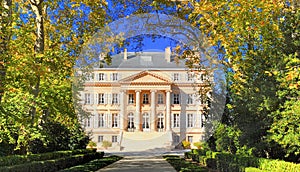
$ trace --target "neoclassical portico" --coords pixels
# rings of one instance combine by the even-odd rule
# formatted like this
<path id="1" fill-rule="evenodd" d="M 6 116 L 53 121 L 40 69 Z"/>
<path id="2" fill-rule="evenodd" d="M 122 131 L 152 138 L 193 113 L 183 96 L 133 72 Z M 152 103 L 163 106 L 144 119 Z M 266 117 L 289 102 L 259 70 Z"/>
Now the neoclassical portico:
<path id="1" fill-rule="evenodd" d="M 142 72 L 124 79 L 120 81 L 122 90 L 120 100 L 123 104 L 120 108 L 120 129 L 127 131 L 135 132 L 144 131 L 144 132 L 151 131 L 165 131 L 170 130 L 170 126 L 171 122 L 170 113 L 171 104 L 170 95 L 172 82 L 165 78 L 156 75 L 147 71 Z M 132 93 L 134 93 L 134 101 L 130 103 L 130 98 L 132 98 Z M 132 114 L 134 114 L 134 123 L 132 126 Z M 158 103 L 158 96 L 160 96 L 160 103 Z M 159 120 L 158 115 L 161 115 Z"/>

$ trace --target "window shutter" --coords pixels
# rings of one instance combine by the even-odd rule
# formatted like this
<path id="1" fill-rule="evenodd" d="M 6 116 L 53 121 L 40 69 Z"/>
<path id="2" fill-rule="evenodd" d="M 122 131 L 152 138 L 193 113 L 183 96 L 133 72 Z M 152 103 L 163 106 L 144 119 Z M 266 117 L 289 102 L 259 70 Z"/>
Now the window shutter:
<path id="1" fill-rule="evenodd" d="M 93 104 L 99 104 L 99 100 L 97 99 L 99 99 L 98 94 L 97 92 L 95 95 L 95 100 L 94 101 L 95 103 Z"/>
<path id="2" fill-rule="evenodd" d="M 171 104 L 174 104 L 174 93 L 171 93 Z"/>
<path id="3" fill-rule="evenodd" d="M 83 92 L 81 92 L 80 99 L 80 104 L 84 104 L 85 102 L 85 93 Z"/>
<path id="4" fill-rule="evenodd" d="M 94 94 L 91 93 L 90 96 L 90 104 L 94 104 Z"/>
<path id="5" fill-rule="evenodd" d="M 108 96 L 107 104 L 112 104 L 112 94 L 107 94 Z"/>
<path id="6" fill-rule="evenodd" d="M 188 73 L 186 73 L 185 76 L 185 81 L 188 81 Z"/>
<path id="7" fill-rule="evenodd" d="M 104 77 L 104 81 L 107 81 L 107 74 L 105 72 Z"/>
<path id="8" fill-rule="evenodd" d="M 113 81 L 113 73 L 110 73 L 110 81 Z"/>
<path id="9" fill-rule="evenodd" d="M 107 114 L 108 118 L 108 127 L 111 128 L 112 128 L 112 115 L 109 113 Z"/>
<path id="10" fill-rule="evenodd" d="M 107 123 L 108 125 L 108 120 L 107 115 L 108 117 L 107 113 L 104 113 L 104 120 L 103 118 L 104 122 L 104 127 L 108 127 L 108 126 Z"/>
<path id="11" fill-rule="evenodd" d="M 108 100 L 108 94 L 104 93 L 104 104 L 108 104 L 107 98 Z"/>
<path id="12" fill-rule="evenodd" d="M 171 114 L 171 128 L 174 128 L 174 114 Z"/>
<path id="13" fill-rule="evenodd" d="M 94 113 L 94 127 L 92 128 L 98 128 L 99 127 L 98 124 L 98 114 L 96 113 Z"/>
<path id="14" fill-rule="evenodd" d="M 120 104 L 120 94 L 118 92 L 117 97 L 117 101 L 118 103 L 116 104 Z"/>
<path id="15" fill-rule="evenodd" d="M 99 81 L 99 73 L 96 73 L 94 74 L 95 78 L 94 76 L 95 80 L 95 81 Z"/>

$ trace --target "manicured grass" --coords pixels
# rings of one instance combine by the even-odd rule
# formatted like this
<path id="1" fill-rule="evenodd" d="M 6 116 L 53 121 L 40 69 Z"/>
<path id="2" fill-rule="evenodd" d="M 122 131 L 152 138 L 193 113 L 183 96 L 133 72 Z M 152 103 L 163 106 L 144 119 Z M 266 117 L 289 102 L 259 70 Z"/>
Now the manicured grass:
<path id="1" fill-rule="evenodd" d="M 164 157 L 168 162 L 169 163 L 174 167 L 176 171 L 181 172 L 208 172 L 208 170 L 206 168 L 185 160 L 185 159 L 178 157 L 180 156 L 169 155 L 164 156 Z"/>
<path id="2" fill-rule="evenodd" d="M 114 156 L 104 157 L 100 159 L 96 159 L 84 164 L 76 166 L 74 166 L 70 168 L 59 171 L 61 172 L 90 172 L 97 171 L 97 170 L 102 168 L 119 160 L 123 158 L 124 157 L 121 157 L 113 155 Z"/>

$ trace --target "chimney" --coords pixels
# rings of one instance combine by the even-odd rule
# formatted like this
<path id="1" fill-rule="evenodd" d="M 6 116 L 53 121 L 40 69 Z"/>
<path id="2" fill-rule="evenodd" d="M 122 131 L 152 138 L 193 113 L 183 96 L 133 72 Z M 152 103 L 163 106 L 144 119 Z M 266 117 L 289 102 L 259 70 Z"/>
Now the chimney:
<path id="1" fill-rule="evenodd" d="M 128 49 L 124 48 L 124 54 L 123 52 L 124 56 L 124 60 L 127 60 L 127 50 Z"/>
<path id="2" fill-rule="evenodd" d="M 165 50 L 165 60 L 168 62 L 172 61 L 171 60 L 171 51 L 170 47 L 166 47 Z"/>

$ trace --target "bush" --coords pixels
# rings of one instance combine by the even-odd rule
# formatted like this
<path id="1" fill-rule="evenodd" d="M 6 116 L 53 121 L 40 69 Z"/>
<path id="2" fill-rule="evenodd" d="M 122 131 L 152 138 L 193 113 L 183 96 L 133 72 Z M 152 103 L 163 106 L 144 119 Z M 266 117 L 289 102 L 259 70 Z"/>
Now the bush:
<path id="1" fill-rule="evenodd" d="M 190 147 L 191 143 L 188 141 L 183 140 L 182 143 L 183 147 L 186 149 L 190 149 Z"/>
<path id="2" fill-rule="evenodd" d="M 102 145 L 106 150 L 107 148 L 112 146 L 112 143 L 109 141 L 104 140 L 102 143 Z"/>
<path id="3" fill-rule="evenodd" d="M 44 153 L 40 154 L 22 155 L 15 155 L 3 157 L 0 157 L 0 166 L 8 166 L 21 164 L 26 163 L 33 161 L 40 161 L 54 159 L 71 156 L 73 155 L 80 154 L 84 154 L 94 152 L 94 150 L 90 149 L 78 149 L 76 150 L 60 151 Z"/>
<path id="4" fill-rule="evenodd" d="M 93 153 L 84 154 L 80 154 L 67 157 L 60 158 L 58 159 L 54 159 L 42 161 L 35 161 L 27 163 L 16 165 L 10 166 L 0 167 L 0 171 L 11 172 L 22 172 L 41 171 L 50 171 L 48 172 L 57 171 L 66 168 L 76 165 L 88 162 L 96 158 L 102 158 L 102 154 L 100 153 L 93 152 Z"/>
<path id="5" fill-rule="evenodd" d="M 245 172 L 264 172 L 264 171 L 254 167 L 246 167 L 245 170 Z"/>
<path id="6" fill-rule="evenodd" d="M 90 140 L 88 144 L 86 145 L 90 148 L 94 148 L 97 147 L 97 144 L 94 142 Z"/>
<path id="7" fill-rule="evenodd" d="M 88 171 L 97 171 L 97 170 L 115 162 L 121 159 L 122 159 L 122 157 L 116 156 L 112 156 L 103 158 L 99 159 L 96 159 L 89 162 L 85 164 L 71 167 L 72 168 L 65 169 L 59 172 L 72 172 L 79 171 L 77 172 Z"/>
<path id="8" fill-rule="evenodd" d="M 202 149 L 203 147 L 203 143 L 201 142 L 196 142 L 192 144 L 196 147 L 198 148 L 196 149 Z"/>

